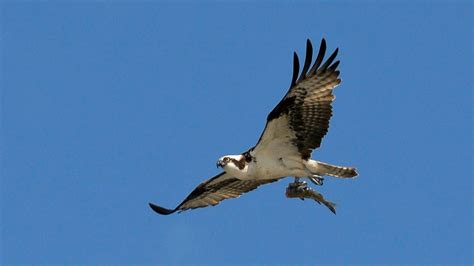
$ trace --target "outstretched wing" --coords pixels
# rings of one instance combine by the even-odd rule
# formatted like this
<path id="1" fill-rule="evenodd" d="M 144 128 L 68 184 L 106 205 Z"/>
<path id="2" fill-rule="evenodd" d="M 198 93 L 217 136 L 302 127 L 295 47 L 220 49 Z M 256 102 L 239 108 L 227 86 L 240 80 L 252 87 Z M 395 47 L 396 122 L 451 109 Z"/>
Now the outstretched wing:
<path id="1" fill-rule="evenodd" d="M 149 203 L 150 207 L 156 212 L 163 215 L 171 214 L 177 211 L 181 212 L 185 210 L 217 205 L 224 199 L 235 198 L 239 197 L 242 194 L 253 190 L 259 186 L 265 184 L 277 181 L 279 179 L 263 180 L 241 180 L 231 176 L 224 171 L 216 176 L 200 184 L 187 196 L 185 200 L 174 209 L 167 209 L 156 205 L 152 203 Z"/>
<path id="2" fill-rule="evenodd" d="M 278 104 L 270 113 L 267 118 L 267 123 L 263 132 L 257 144 L 251 152 L 258 153 L 276 145 L 281 150 L 287 149 L 291 150 L 296 149 L 305 159 L 310 157 L 312 150 L 319 147 L 323 138 L 327 133 L 329 126 L 329 121 L 332 115 L 332 103 L 335 97 L 331 91 L 341 82 L 338 69 L 339 61 L 333 62 L 337 55 L 338 49 L 335 50 L 327 60 L 323 63 L 324 56 L 326 51 L 326 43 L 323 38 L 315 63 L 311 66 L 313 49 L 310 40 L 307 40 L 307 45 L 305 62 L 300 76 L 298 78 L 299 68 L 298 54 L 294 53 L 294 65 L 292 81 L 288 92 Z"/>

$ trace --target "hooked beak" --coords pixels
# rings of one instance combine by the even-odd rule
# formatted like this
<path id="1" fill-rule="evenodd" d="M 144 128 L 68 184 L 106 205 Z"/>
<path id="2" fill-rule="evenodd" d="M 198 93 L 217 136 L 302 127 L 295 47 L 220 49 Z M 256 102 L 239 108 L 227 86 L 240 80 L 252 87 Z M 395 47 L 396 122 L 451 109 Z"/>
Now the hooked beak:
<path id="1" fill-rule="evenodd" d="M 226 165 L 223 161 L 219 159 L 216 164 L 217 169 L 218 168 L 221 167 L 221 168 L 225 166 Z"/>

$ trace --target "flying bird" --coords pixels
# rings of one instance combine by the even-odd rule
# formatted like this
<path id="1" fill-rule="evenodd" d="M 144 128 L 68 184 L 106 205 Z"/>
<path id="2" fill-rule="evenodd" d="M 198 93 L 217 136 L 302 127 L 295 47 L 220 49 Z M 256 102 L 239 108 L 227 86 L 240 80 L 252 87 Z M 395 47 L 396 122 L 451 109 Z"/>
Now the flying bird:
<path id="1" fill-rule="evenodd" d="M 353 167 L 336 166 L 311 159 L 312 151 L 320 147 L 322 139 L 328 131 L 330 119 L 332 115 L 333 89 L 341 83 L 338 67 L 340 61 L 334 61 L 338 52 L 338 48 L 324 61 L 326 50 L 326 41 L 322 39 L 319 51 L 313 64 L 312 60 L 313 48 L 309 38 L 307 42 L 305 61 L 301 72 L 299 75 L 299 58 L 294 52 L 293 73 L 290 88 L 284 97 L 268 115 L 265 127 L 256 145 L 241 154 L 224 156 L 218 159 L 217 166 L 223 169 L 221 173 L 201 183 L 174 209 L 167 209 L 149 202 L 150 207 L 157 213 L 166 215 L 191 209 L 217 205 L 223 200 L 238 197 L 242 194 L 253 190 L 262 185 L 271 183 L 287 177 L 295 177 L 294 181 L 287 189 L 287 197 L 311 198 L 325 205 L 335 214 L 335 204 L 325 200 L 322 195 L 307 187 L 305 182 L 300 181 L 301 178 L 307 178 L 316 185 L 322 185 L 324 176 L 331 176 L 341 178 L 351 178 L 357 176 L 357 170 Z"/>

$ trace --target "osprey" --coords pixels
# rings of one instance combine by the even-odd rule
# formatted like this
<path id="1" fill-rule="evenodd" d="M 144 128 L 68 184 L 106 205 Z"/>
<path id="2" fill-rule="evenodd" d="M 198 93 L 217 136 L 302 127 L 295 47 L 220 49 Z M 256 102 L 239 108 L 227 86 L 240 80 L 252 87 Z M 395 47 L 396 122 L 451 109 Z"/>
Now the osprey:
<path id="1" fill-rule="evenodd" d="M 302 182 L 299 178 L 307 178 L 317 185 L 323 185 L 323 176 L 331 176 L 341 178 L 351 178 L 357 176 L 356 168 L 337 166 L 310 159 L 312 151 L 320 146 L 322 139 L 327 133 L 332 112 L 332 103 L 335 98 L 332 91 L 341 81 L 337 68 L 340 61 L 334 61 L 338 52 L 338 48 L 323 62 L 326 50 L 326 41 L 322 39 L 319 51 L 314 64 L 311 64 L 313 48 L 308 38 L 305 60 L 302 71 L 299 76 L 299 60 L 295 51 L 294 55 L 293 74 L 290 88 L 284 97 L 268 115 L 266 125 L 256 145 L 240 155 L 227 155 L 218 159 L 217 166 L 223 169 L 221 173 L 205 181 L 199 185 L 174 209 L 168 209 L 149 203 L 150 207 L 157 213 L 165 215 L 186 210 L 216 205 L 224 199 L 235 198 L 262 185 L 274 182 L 286 177 L 294 177 L 295 181 L 288 186 L 286 195 L 289 197 L 312 198 L 319 203 L 323 203 L 335 214 L 335 204 L 324 199 L 322 195 L 306 187 L 306 182 Z"/>

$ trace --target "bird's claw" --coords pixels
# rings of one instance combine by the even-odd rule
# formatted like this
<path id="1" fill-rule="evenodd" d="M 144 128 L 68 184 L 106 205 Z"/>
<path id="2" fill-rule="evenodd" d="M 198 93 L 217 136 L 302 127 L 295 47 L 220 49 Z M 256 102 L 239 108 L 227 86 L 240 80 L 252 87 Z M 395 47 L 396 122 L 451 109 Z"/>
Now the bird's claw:
<path id="1" fill-rule="evenodd" d="M 321 186 L 323 185 L 324 178 L 321 176 L 317 175 L 313 175 L 308 177 L 310 181 L 316 185 Z"/>
<path id="2" fill-rule="evenodd" d="M 287 188 L 286 195 L 288 197 L 294 197 L 297 195 L 301 195 L 303 196 L 297 197 L 304 201 L 305 197 L 302 195 L 306 195 L 305 194 L 312 190 L 305 181 L 301 181 L 297 180 L 296 182 L 290 183 L 289 184 Z"/>
<path id="3" fill-rule="evenodd" d="M 303 190 L 308 187 L 307 184 L 307 182 L 303 181 L 296 181 L 292 183 L 289 183 L 288 189 L 289 188 L 293 190 L 299 190 L 297 191 Z"/>

